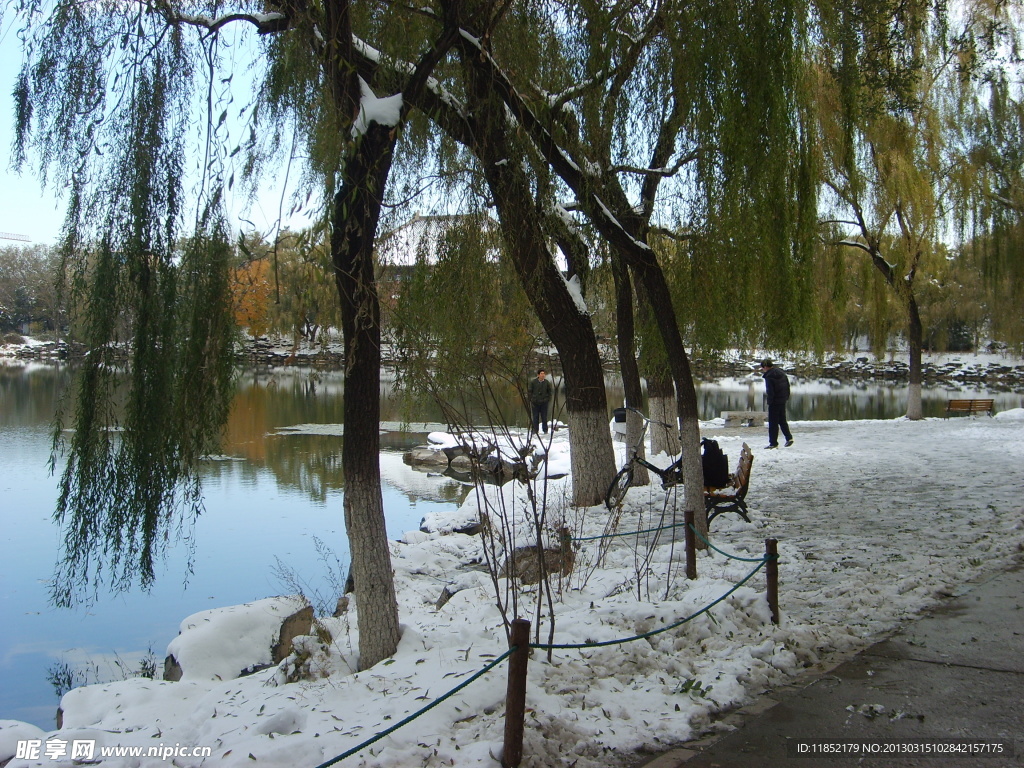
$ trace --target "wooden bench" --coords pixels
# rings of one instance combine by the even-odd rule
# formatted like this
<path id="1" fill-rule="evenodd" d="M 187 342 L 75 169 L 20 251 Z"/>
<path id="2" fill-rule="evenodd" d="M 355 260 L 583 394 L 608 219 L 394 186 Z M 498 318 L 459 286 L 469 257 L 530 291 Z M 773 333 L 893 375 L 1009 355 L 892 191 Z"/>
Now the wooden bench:
<path id="1" fill-rule="evenodd" d="M 704 493 L 705 499 L 705 508 L 708 518 L 709 527 L 715 517 L 726 512 L 736 512 L 747 522 L 751 522 L 747 514 L 748 509 L 745 503 L 745 498 L 748 488 L 753 457 L 751 450 L 747 444 L 743 443 L 738 465 L 735 473 L 730 476 L 730 485 L 720 488 L 705 487 Z"/>
<path id="2" fill-rule="evenodd" d="M 948 418 L 950 414 L 963 414 L 986 413 L 993 417 L 994 413 L 994 399 L 950 399 L 947 403 L 945 417 Z"/>
<path id="3" fill-rule="evenodd" d="M 763 411 L 723 411 L 720 416 L 723 418 L 725 427 L 741 426 L 748 426 L 759 427 L 764 426 L 767 419 L 767 412 Z"/>

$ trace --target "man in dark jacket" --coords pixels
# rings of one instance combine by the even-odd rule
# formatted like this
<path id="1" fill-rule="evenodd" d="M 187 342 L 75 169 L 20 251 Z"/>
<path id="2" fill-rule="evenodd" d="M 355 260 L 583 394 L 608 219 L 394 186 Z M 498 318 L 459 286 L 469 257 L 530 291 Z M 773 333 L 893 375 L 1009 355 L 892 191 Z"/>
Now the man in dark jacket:
<path id="1" fill-rule="evenodd" d="M 765 382 L 765 397 L 767 405 L 768 419 L 769 441 L 768 449 L 774 449 L 778 447 L 778 436 L 780 428 L 786 440 L 786 447 L 792 446 L 794 442 L 788 424 L 786 414 L 786 403 L 790 395 L 790 387 L 788 378 L 782 370 L 775 367 L 771 359 L 764 359 L 761 364 L 761 372 Z"/>
<path id="2" fill-rule="evenodd" d="M 531 404 L 532 412 L 532 429 L 536 433 L 542 423 L 545 435 L 548 430 L 548 408 L 553 395 L 553 387 L 551 382 L 546 380 L 546 373 L 545 369 L 540 369 L 536 378 L 530 381 L 528 387 L 528 398 Z"/>

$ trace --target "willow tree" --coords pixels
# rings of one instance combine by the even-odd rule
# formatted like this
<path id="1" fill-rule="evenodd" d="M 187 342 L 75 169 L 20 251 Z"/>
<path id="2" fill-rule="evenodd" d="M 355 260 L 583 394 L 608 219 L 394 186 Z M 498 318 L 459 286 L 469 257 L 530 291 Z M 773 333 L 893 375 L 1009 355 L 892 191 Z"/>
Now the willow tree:
<path id="1" fill-rule="evenodd" d="M 559 270 L 557 245 L 564 242 L 569 253 L 586 250 L 547 199 L 541 177 L 549 174 L 546 164 L 523 139 L 487 72 L 476 66 L 480 36 L 514 48 L 533 32 L 533 27 L 521 24 L 520 10 L 529 14 L 533 6 L 488 2 L 442 2 L 438 13 L 456 19 L 464 33 L 459 38 L 460 65 L 437 70 L 435 87 L 405 96 L 443 136 L 442 142 L 459 146 L 455 161 L 442 157 L 446 172 L 459 163 L 483 183 L 467 182 L 465 187 L 476 199 L 493 205 L 497 212 L 503 242 L 502 255 L 509 260 L 536 315 L 559 354 L 565 385 L 566 419 L 572 444 L 573 501 L 582 507 L 600 503 L 615 471 L 601 361 L 591 315 Z M 522 61 L 525 70 L 537 63 L 529 59 L 536 50 L 534 46 L 519 46 L 528 57 Z M 384 62 L 381 66 L 403 69 L 401 62 Z"/>
<path id="2" fill-rule="evenodd" d="M 229 237 L 222 218 L 223 198 L 236 182 L 229 165 L 236 155 L 247 158 L 243 174 L 273 167 L 276 146 L 301 147 L 310 186 L 323 201 L 322 222 L 330 243 L 331 273 L 340 301 L 345 347 L 345 513 L 357 599 L 361 664 L 367 667 L 394 653 L 400 635 L 381 495 L 378 459 L 380 340 L 379 308 L 373 273 L 372 248 L 398 132 L 409 109 L 396 92 L 421 90 L 456 33 L 450 25 L 403 21 L 381 6 L 332 0 L 322 4 L 212 3 L 189 15 L 173 3 L 99 4 L 27 2 L 20 6 L 27 61 L 16 90 L 19 159 L 36 150 L 41 170 L 73 188 L 63 247 L 88 303 L 87 339 L 91 352 L 80 380 L 57 517 L 65 525 L 66 556 L 55 591 L 59 603 L 69 603 L 75 591 L 108 568 L 114 587 L 152 584 L 154 560 L 172 533 L 201 510 L 198 461 L 216 445 L 230 396 L 230 306 L 227 287 Z M 382 84 L 376 66 L 355 31 L 396 44 L 415 63 Z M 120 341 L 128 341 L 131 358 L 123 415 L 114 408 L 119 394 L 109 355 Z M 247 56 L 254 72 L 252 108 L 232 108 L 238 59 Z M 242 145 L 229 141 L 228 129 L 239 120 L 246 121 L 250 139 Z"/>
<path id="3" fill-rule="evenodd" d="M 554 19 L 535 7 L 532 31 L 506 43 L 485 29 L 471 27 L 460 43 L 481 80 L 497 93 L 515 122 L 558 179 L 562 210 L 581 215 L 644 285 L 675 381 L 683 443 L 686 506 L 703 509 L 696 397 L 682 330 L 666 275 L 650 240 L 660 231 L 681 231 L 700 223 L 721 244 L 746 240 L 734 279 L 753 281 L 759 270 L 749 268 L 754 257 L 787 267 L 774 273 L 789 275 L 805 252 L 815 195 L 806 162 L 810 136 L 800 131 L 801 114 L 795 110 L 796 58 L 805 19 L 801 3 L 722 8 L 713 3 L 696 6 L 668 1 L 651 4 L 578 2 L 557 6 Z M 518 65 L 523 56 L 547 62 L 545 67 L 530 69 Z M 679 179 L 670 194 L 664 192 L 663 179 Z M 762 304 L 778 314 L 788 307 Z"/>
<path id="4" fill-rule="evenodd" d="M 826 35 L 836 44 L 818 49 L 816 72 L 825 179 L 832 208 L 824 221 L 826 237 L 837 246 L 861 253 L 882 277 L 902 313 L 909 354 L 909 391 L 907 418 L 922 419 L 921 388 L 924 329 L 918 295 L 920 282 L 931 280 L 943 267 L 947 239 L 956 235 L 956 218 L 977 192 L 962 136 L 970 127 L 966 118 L 980 94 L 975 80 L 994 51 L 1003 8 L 985 3 L 967 3 L 955 17 L 948 14 L 945 5 L 922 2 L 840 7 L 824 19 Z"/>
<path id="5" fill-rule="evenodd" d="M 1019 310 L 1024 292 L 1024 95 L 1009 63 L 993 74 L 981 90 L 962 142 L 971 160 L 966 186 L 974 191 L 963 213 L 969 236 L 962 257 L 980 270 L 986 297 L 991 335 L 995 338 L 1013 345 L 1018 349 L 1024 348 L 1024 315 Z"/>

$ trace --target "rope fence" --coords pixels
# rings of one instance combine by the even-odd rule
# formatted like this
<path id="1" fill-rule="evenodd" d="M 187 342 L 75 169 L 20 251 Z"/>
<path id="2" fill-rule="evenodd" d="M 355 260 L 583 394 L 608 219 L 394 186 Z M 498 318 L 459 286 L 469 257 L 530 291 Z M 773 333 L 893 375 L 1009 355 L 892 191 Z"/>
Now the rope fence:
<path id="1" fill-rule="evenodd" d="M 683 625 L 703 614 L 726 599 L 741 587 L 761 569 L 769 560 L 763 559 L 751 572 L 720 597 L 699 610 L 680 620 L 671 624 L 649 632 L 625 638 L 605 641 L 575 644 L 531 644 L 529 648 L 540 650 L 572 650 L 604 647 L 624 644 L 635 641 L 649 638 Z"/>
<path id="2" fill-rule="evenodd" d="M 715 546 L 703 536 L 695 526 L 691 523 L 686 523 L 689 529 L 706 545 L 712 550 L 721 554 L 730 559 L 743 562 L 761 562 L 765 560 L 765 557 L 755 558 L 751 558 L 741 557 L 724 551 Z"/>
<path id="3" fill-rule="evenodd" d="M 766 572 L 767 599 L 773 624 L 779 624 L 778 595 L 778 564 L 777 543 L 775 539 L 765 539 L 766 554 L 760 558 L 745 558 L 729 554 L 713 546 L 693 526 L 693 511 L 686 511 L 686 523 L 665 527 L 670 528 L 686 526 L 687 542 L 687 577 L 692 579 L 696 578 L 693 534 L 699 536 L 709 547 L 734 560 L 758 563 L 748 574 L 717 599 L 679 621 L 642 634 L 606 641 L 571 644 L 545 644 L 529 642 L 530 622 L 523 619 L 516 619 L 511 622 L 510 645 L 508 650 L 452 689 L 394 725 L 376 734 L 372 738 L 315 767 L 324 768 L 334 765 L 379 741 L 426 713 L 489 672 L 509 658 L 508 684 L 506 696 L 504 745 L 501 762 L 502 768 L 518 768 L 522 759 L 528 662 L 530 650 L 579 650 L 613 646 L 646 639 L 679 627 L 706 613 L 733 594 L 763 568 Z M 693 558 L 693 570 L 691 575 L 691 558 Z M 589 540 L 608 537 L 593 537 Z"/>
<path id="4" fill-rule="evenodd" d="M 316 768 L 327 768 L 362 750 L 380 740 L 388 736 L 410 722 L 416 719 L 466 687 L 512 655 L 518 648 L 514 645 L 505 652 L 469 678 L 411 715 L 392 726 L 376 734 L 371 738 L 355 747 L 317 766 Z"/>
<path id="5" fill-rule="evenodd" d="M 617 532 L 595 536 L 571 538 L 572 542 L 583 542 L 638 535 L 663 531 L 682 527 L 687 524 L 684 522 L 649 529 L 625 532 Z"/>

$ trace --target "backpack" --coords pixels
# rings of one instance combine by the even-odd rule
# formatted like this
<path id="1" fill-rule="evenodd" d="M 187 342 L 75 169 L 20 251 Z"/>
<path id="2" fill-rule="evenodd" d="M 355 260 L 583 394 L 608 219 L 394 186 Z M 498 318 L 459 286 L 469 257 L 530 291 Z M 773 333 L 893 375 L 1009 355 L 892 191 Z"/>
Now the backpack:
<path id="1" fill-rule="evenodd" d="M 704 482 L 705 487 L 720 488 L 728 486 L 730 482 L 728 463 L 728 458 L 721 449 L 717 441 L 711 439 L 703 438 L 701 442 L 702 448 L 702 462 Z"/>

